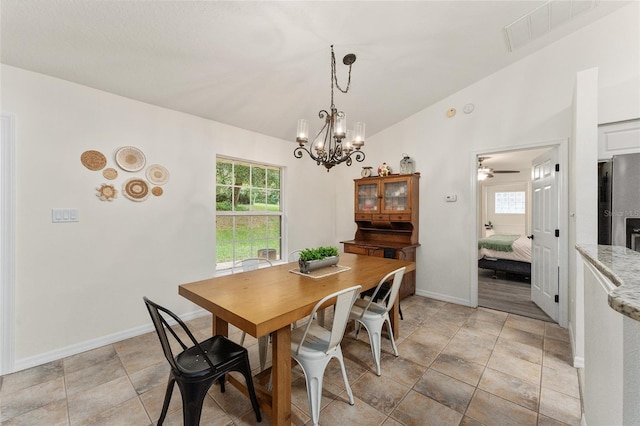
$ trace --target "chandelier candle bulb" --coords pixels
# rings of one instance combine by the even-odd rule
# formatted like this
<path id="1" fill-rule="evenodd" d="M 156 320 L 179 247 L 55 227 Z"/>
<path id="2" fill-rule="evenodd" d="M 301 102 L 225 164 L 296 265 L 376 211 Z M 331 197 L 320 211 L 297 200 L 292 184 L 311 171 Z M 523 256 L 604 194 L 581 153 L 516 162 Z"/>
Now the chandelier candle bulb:
<path id="1" fill-rule="evenodd" d="M 353 132 L 354 136 L 353 141 L 353 145 L 356 149 L 360 149 L 364 144 L 365 128 L 365 123 L 360 122 L 356 122 L 354 126 L 354 130 Z"/>
<path id="2" fill-rule="evenodd" d="M 321 135 L 318 135 L 318 136 L 314 142 L 314 144 L 313 144 L 315 149 L 319 154 L 323 152 L 324 150 L 324 143 L 321 137 Z"/>
<path id="3" fill-rule="evenodd" d="M 346 127 L 346 114 L 344 113 L 338 112 L 336 115 L 335 129 L 334 134 L 335 138 L 339 139 L 343 139 L 345 137 Z"/>
<path id="4" fill-rule="evenodd" d="M 308 123 L 306 119 L 300 119 L 298 120 L 297 129 L 297 136 L 296 141 L 302 146 L 308 142 L 308 137 L 309 133 L 308 128 Z"/>
<path id="5" fill-rule="evenodd" d="M 342 147 L 343 151 L 347 152 L 351 152 L 353 149 L 352 145 L 351 132 L 349 129 L 346 133 L 345 141 L 343 142 L 342 143 Z"/>

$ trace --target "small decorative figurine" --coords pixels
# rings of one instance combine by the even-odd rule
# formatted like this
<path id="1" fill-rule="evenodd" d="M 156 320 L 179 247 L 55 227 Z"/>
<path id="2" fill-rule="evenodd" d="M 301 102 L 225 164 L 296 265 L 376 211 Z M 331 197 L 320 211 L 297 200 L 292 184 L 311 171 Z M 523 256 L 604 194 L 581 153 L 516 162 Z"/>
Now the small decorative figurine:
<path id="1" fill-rule="evenodd" d="M 382 165 L 378 167 L 378 175 L 382 177 L 384 177 L 390 174 L 391 173 L 391 169 L 389 167 L 386 163 L 384 161 Z"/>
<path id="2" fill-rule="evenodd" d="M 403 157 L 401 161 L 400 162 L 400 174 L 412 174 L 414 171 L 414 161 L 408 155 L 403 153 Z"/>

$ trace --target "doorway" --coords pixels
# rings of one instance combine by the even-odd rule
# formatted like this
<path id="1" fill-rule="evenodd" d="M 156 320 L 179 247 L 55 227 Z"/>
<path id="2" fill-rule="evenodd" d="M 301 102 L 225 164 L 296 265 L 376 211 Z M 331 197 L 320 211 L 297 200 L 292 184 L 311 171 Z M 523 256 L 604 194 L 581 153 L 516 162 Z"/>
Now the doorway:
<path id="1" fill-rule="evenodd" d="M 558 318 L 558 311 L 549 310 L 548 306 L 543 306 L 550 316 L 533 301 L 538 301 L 539 281 L 548 279 L 549 274 L 541 274 L 540 262 L 535 263 L 537 269 L 533 270 L 535 251 L 539 255 L 539 251 L 533 241 L 535 228 L 537 230 L 543 210 L 538 207 L 534 210 L 533 205 L 541 203 L 536 191 L 536 179 L 532 179 L 532 163 L 549 152 L 558 152 L 556 147 L 537 148 L 477 154 L 478 173 L 477 188 L 477 219 L 478 239 L 477 296 L 478 306 L 485 307 L 545 321 L 556 322 Z M 558 203 L 550 205 L 554 215 L 558 218 Z M 532 279 L 535 275 L 535 282 L 532 288 Z"/>

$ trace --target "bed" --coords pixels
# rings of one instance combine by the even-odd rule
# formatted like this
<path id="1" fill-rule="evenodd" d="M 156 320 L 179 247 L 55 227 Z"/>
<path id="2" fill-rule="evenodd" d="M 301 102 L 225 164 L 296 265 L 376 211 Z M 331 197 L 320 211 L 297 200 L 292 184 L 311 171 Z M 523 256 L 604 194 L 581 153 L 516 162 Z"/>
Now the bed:
<path id="1" fill-rule="evenodd" d="M 531 240 L 525 236 L 521 235 L 501 234 L 495 234 L 478 240 L 478 267 L 484 269 L 493 270 L 494 274 L 498 272 L 502 272 L 515 274 L 530 278 L 531 276 Z"/>

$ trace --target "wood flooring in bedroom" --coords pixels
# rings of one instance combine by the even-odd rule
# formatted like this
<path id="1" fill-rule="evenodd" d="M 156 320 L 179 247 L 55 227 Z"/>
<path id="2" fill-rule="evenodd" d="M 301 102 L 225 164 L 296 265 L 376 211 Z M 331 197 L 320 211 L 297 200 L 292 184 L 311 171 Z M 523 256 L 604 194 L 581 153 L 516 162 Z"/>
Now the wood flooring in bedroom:
<path id="1" fill-rule="evenodd" d="M 525 280 L 516 276 L 507 276 L 503 273 L 499 273 L 497 278 L 492 278 L 494 271 L 479 269 L 478 274 L 478 305 L 484 307 L 501 311 L 520 315 L 549 322 L 554 322 L 536 304 L 531 301 L 531 289 L 529 280 Z"/>

